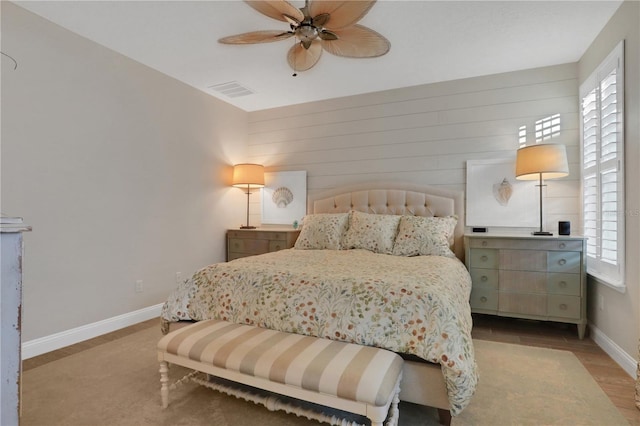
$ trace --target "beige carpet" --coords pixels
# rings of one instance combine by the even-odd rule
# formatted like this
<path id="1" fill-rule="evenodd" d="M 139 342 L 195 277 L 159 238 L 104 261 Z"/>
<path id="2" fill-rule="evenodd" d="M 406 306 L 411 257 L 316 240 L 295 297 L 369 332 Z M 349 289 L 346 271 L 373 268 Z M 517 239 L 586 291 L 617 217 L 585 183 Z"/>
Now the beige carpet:
<path id="1" fill-rule="evenodd" d="M 246 425 L 283 426 L 319 424 L 280 412 L 270 412 L 262 407 L 189 383 L 172 392 L 169 409 L 162 410 L 160 406 L 158 365 L 156 360 L 155 343 L 161 337 L 158 326 L 27 371 L 23 375 L 23 414 L 20 426 L 39 425 L 46 426 L 185 425 L 242 426 Z M 475 345 L 481 377 L 477 392 L 468 408 L 453 421 L 453 425 L 627 425 L 626 421 L 573 354 L 569 352 L 476 340 Z M 400 403 L 400 426 L 429 426 L 437 424 L 435 410 L 411 404 Z M 186 370 L 172 366 L 171 375 L 176 379 Z"/>

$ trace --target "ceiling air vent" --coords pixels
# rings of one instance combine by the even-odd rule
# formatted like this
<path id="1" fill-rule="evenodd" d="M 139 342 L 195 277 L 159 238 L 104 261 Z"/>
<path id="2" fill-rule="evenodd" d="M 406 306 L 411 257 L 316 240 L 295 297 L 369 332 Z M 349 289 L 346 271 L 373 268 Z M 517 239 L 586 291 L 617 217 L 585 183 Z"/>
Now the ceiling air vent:
<path id="1" fill-rule="evenodd" d="M 207 87 L 218 93 L 226 96 L 230 98 L 235 98 L 250 95 L 254 93 L 253 91 L 243 86 L 235 81 L 229 81 L 231 82 L 222 83 L 209 86 Z"/>

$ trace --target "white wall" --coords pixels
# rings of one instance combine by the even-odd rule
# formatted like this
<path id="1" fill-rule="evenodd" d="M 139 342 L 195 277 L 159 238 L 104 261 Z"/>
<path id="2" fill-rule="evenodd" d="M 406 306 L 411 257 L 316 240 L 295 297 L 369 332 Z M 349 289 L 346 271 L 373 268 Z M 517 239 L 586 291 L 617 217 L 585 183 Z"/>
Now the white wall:
<path id="1" fill-rule="evenodd" d="M 224 230 L 243 220 L 243 192 L 229 187 L 231 163 L 245 161 L 247 113 L 76 35 L 7 2 L 2 2 L 2 50 L 18 60 L 17 71 L 9 60 L 2 59 L 2 103 L 1 212 L 22 217 L 34 230 L 25 237 L 23 341 L 39 338 L 161 303 L 175 286 L 176 271 L 186 275 L 211 262 L 224 261 Z M 144 292 L 134 292 L 135 280 L 143 280 Z"/>
<path id="2" fill-rule="evenodd" d="M 625 1 L 610 20 L 578 63 L 579 81 L 584 81 L 621 40 L 625 39 L 625 150 L 626 214 L 626 292 L 621 293 L 604 285 L 591 281 L 589 287 L 589 319 L 605 337 L 603 342 L 618 348 L 636 358 L 640 336 L 640 189 L 640 121 L 640 1 Z M 600 296 L 604 302 L 604 309 L 600 309 L 596 302 Z"/>
<path id="3" fill-rule="evenodd" d="M 522 124 L 532 131 L 535 120 L 557 113 L 561 114 L 562 132 L 555 142 L 567 144 L 571 173 L 569 177 L 549 182 L 544 207 L 546 229 L 557 229 L 558 220 L 570 220 L 574 225 L 574 232 L 579 232 L 578 125 L 577 78 L 575 63 L 556 66 L 413 87 L 249 113 L 249 160 L 265 164 L 270 171 L 307 170 L 309 193 L 345 184 L 381 180 L 406 181 L 464 190 L 466 182 L 466 160 L 514 157 L 518 146 L 518 129 Z"/>

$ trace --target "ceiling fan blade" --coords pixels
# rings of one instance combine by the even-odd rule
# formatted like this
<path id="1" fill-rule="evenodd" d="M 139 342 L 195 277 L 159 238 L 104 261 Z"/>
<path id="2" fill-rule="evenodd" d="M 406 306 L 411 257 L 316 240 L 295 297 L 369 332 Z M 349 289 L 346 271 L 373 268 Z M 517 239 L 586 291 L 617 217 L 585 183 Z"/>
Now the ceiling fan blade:
<path id="1" fill-rule="evenodd" d="M 271 18 L 281 21 L 288 22 L 288 20 L 282 15 L 286 15 L 300 22 L 304 19 L 304 14 L 297 8 L 289 3 L 285 0 L 244 0 L 247 4 L 259 12 Z"/>
<path id="2" fill-rule="evenodd" d="M 318 27 L 323 27 L 330 18 L 332 16 L 327 13 L 322 13 L 324 14 L 314 15 L 313 18 L 313 24 Z"/>
<path id="3" fill-rule="evenodd" d="M 286 14 L 283 14 L 283 17 L 286 22 L 295 27 L 299 26 L 301 22 L 295 18 L 290 16 Z"/>
<path id="4" fill-rule="evenodd" d="M 313 17 L 323 14 L 329 14 L 330 18 L 325 22 L 324 27 L 330 30 L 345 28 L 354 24 L 367 14 L 367 13 L 374 4 L 376 0 L 361 0 L 353 1 L 345 0 L 341 1 L 327 0 L 312 0 L 309 7 L 310 15 Z"/>
<path id="5" fill-rule="evenodd" d="M 327 30 L 323 30 L 319 32 L 318 35 L 322 40 L 337 40 L 338 38 L 338 36 L 333 32 Z"/>
<path id="6" fill-rule="evenodd" d="M 296 43 L 288 52 L 287 59 L 290 66 L 294 71 L 305 71 L 313 67 L 317 63 L 321 56 L 322 52 L 322 46 L 319 40 L 314 40 L 307 50 L 300 43 Z"/>
<path id="7" fill-rule="evenodd" d="M 219 43 L 228 44 L 251 44 L 273 42 L 286 39 L 291 37 L 295 34 L 292 32 L 284 32 L 277 30 L 265 30 L 263 31 L 257 31 L 244 33 L 225 37 L 218 40 Z"/>
<path id="8" fill-rule="evenodd" d="M 340 30 L 331 31 L 338 36 L 338 40 L 322 40 L 322 46 L 328 52 L 338 56 L 359 58 L 370 57 L 377 57 L 386 54 L 390 48 L 390 42 L 384 37 L 373 30 L 361 25 L 354 25 L 354 26 Z"/>

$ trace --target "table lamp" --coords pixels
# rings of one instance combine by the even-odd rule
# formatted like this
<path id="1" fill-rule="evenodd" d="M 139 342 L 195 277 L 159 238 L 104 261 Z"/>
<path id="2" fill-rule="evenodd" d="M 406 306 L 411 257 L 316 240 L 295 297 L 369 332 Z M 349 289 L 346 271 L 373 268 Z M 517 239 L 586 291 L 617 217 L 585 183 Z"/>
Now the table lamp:
<path id="1" fill-rule="evenodd" d="M 543 231 L 543 197 L 542 193 L 543 179 L 554 179 L 567 176 L 569 173 L 565 146 L 561 144 L 537 144 L 521 148 L 517 151 L 516 164 L 516 179 L 521 180 L 539 180 L 540 227 L 538 231 L 533 232 L 533 235 L 552 235 L 552 233 Z"/>
<path id="2" fill-rule="evenodd" d="M 264 187 L 264 166 L 257 164 L 242 163 L 234 166 L 233 171 L 232 186 L 246 190 L 247 198 L 247 210 L 246 225 L 242 225 L 239 229 L 254 229 L 257 227 L 249 225 L 249 199 L 252 189 L 256 189 Z"/>

